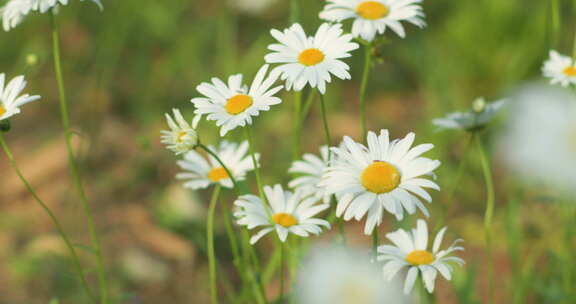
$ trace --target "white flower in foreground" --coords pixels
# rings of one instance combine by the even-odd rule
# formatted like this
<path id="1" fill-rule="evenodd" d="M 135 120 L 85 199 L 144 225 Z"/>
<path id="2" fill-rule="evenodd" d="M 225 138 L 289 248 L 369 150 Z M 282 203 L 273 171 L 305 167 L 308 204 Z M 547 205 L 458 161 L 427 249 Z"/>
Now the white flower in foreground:
<path id="1" fill-rule="evenodd" d="M 329 158 L 329 148 L 323 145 L 320 149 L 320 158 L 316 155 L 308 153 L 303 155 L 303 160 L 295 161 L 289 169 L 290 174 L 291 172 L 300 175 L 288 183 L 289 187 L 301 192 L 303 196 L 314 196 L 318 201 L 322 200 L 325 204 L 330 202 L 331 195 L 327 193 L 325 187 L 318 186 L 328 164 Z"/>
<path id="2" fill-rule="evenodd" d="M 544 182 L 560 189 L 575 193 L 576 187 L 576 98 L 572 92 L 566 89 L 541 85 L 525 87 L 512 97 L 513 102 L 510 107 L 508 124 L 501 139 L 500 151 L 509 166 L 521 176 L 535 182 Z"/>
<path id="3" fill-rule="evenodd" d="M 26 86 L 27 82 L 25 81 L 24 76 L 18 76 L 10 80 L 5 86 L 6 77 L 4 73 L 0 73 L 0 121 L 8 118 L 21 112 L 20 107 L 27 103 L 40 99 L 38 95 L 31 96 L 27 94 L 22 94 L 22 92 Z"/>
<path id="4" fill-rule="evenodd" d="M 330 207 L 326 204 L 316 204 L 316 200 L 312 198 L 302 198 L 301 194 L 297 192 L 284 191 L 281 185 L 275 185 L 274 187 L 264 186 L 264 192 L 268 203 L 262 201 L 258 196 L 252 195 L 242 195 L 234 203 L 239 209 L 233 214 L 238 218 L 237 223 L 251 229 L 258 227 L 265 227 L 250 238 L 250 243 L 254 244 L 263 236 L 275 230 L 281 242 L 285 242 L 289 233 L 303 237 L 307 237 L 311 234 L 319 235 L 322 231 L 321 225 L 330 228 L 330 224 L 325 220 L 314 218 L 314 216 Z"/>
<path id="5" fill-rule="evenodd" d="M 197 152 L 193 150 L 186 153 L 183 160 L 178 161 L 179 167 L 185 171 L 176 175 L 177 179 L 185 180 L 184 187 L 196 190 L 206 188 L 211 185 L 218 184 L 227 188 L 232 188 L 233 184 L 227 172 L 215 158 L 208 154 L 208 161 Z M 218 147 L 208 146 L 208 149 L 215 153 L 230 171 L 230 172 L 237 181 L 244 179 L 247 172 L 254 170 L 253 162 L 251 156 L 247 153 L 249 146 L 247 140 L 238 145 L 238 144 L 223 140 Z M 254 156 L 259 160 L 259 153 Z"/>
<path id="6" fill-rule="evenodd" d="M 337 303 L 346 304 L 405 304 L 412 303 L 410 297 L 403 294 L 401 290 L 401 283 L 396 280 L 389 282 L 384 281 L 381 270 L 372 263 L 368 254 L 347 248 L 332 246 L 326 246 L 313 249 L 310 255 L 298 270 L 295 292 L 296 296 L 296 303 L 303 304 Z"/>
<path id="7" fill-rule="evenodd" d="M 331 148 L 336 156 L 335 161 L 328 167 L 320 185 L 326 188 L 327 193 L 334 194 L 338 197 L 336 216 L 343 216 L 346 221 L 354 218 L 358 221 L 367 214 L 367 218 L 364 233 L 371 234 L 375 226 L 381 224 L 384 210 L 395 215 L 399 221 L 403 218 L 404 210 L 413 215 L 418 207 L 425 215 L 429 216 L 427 209 L 420 200 L 419 196 L 428 202 L 433 200 L 424 188 L 439 190 L 439 185 L 421 176 L 430 175 L 440 164 L 439 160 L 434 160 L 419 156 L 433 148 L 433 144 L 422 144 L 412 148 L 415 137 L 415 133 L 409 133 L 404 139 L 391 141 L 387 130 L 381 130 L 380 135 L 370 131 L 367 137 L 368 147 L 354 141 L 348 137 L 344 137 L 343 145 L 339 148 Z"/>
<path id="8" fill-rule="evenodd" d="M 400 229 L 385 236 L 395 245 L 384 245 L 378 247 L 378 261 L 384 261 L 383 271 L 386 280 L 392 280 L 401 269 L 408 268 L 405 281 L 404 290 L 406 294 L 410 293 L 419 274 L 420 274 L 425 286 L 429 293 L 434 292 L 434 285 L 438 272 L 447 280 L 451 280 L 453 269 L 451 263 L 457 264 L 461 266 L 465 262 L 459 257 L 449 256 L 452 252 L 465 250 L 456 244 L 462 239 L 455 240 L 452 245 L 444 250 L 440 250 L 440 248 L 446 228 L 442 228 L 435 237 L 432 247 L 432 251 L 428 251 L 428 229 L 425 220 L 417 220 L 417 227 L 410 232 Z"/>
<path id="9" fill-rule="evenodd" d="M 281 103 L 281 98 L 272 96 L 282 89 L 282 86 L 271 88 L 277 79 L 278 75 L 272 75 L 266 76 L 268 69 L 268 65 L 264 65 L 257 73 L 249 89 L 242 82 L 243 76 L 240 74 L 230 76 L 227 85 L 218 78 L 213 78 L 211 83 L 203 83 L 197 86 L 197 91 L 206 97 L 194 98 L 191 101 L 196 107 L 195 113 L 197 114 L 195 121 L 199 120 L 202 115 L 207 115 L 207 120 L 215 120 L 217 126 L 221 127 L 219 135 L 223 136 L 229 131 L 238 127 L 252 124 L 252 118 L 258 116 L 260 111 L 266 111 L 270 110 L 270 106 Z"/>
<path id="10" fill-rule="evenodd" d="M 553 50 L 549 54 L 549 58 L 544 64 L 542 71 L 544 76 L 548 78 L 551 84 L 558 84 L 564 87 L 566 87 L 572 84 L 576 84 L 576 63 L 573 58 L 559 54 L 559 53 Z"/>
<path id="11" fill-rule="evenodd" d="M 61 5 L 66 6 L 69 2 L 69 0 L 9 0 L 0 10 L 0 14 L 3 20 L 3 27 L 5 31 L 9 31 L 19 25 L 30 12 L 36 12 L 45 13 L 49 11 L 50 9 L 59 7 Z M 102 5 L 100 0 L 90 0 L 95 3 L 102 9 Z"/>
<path id="12" fill-rule="evenodd" d="M 174 119 L 167 112 L 165 115 L 170 130 L 165 130 L 161 131 L 161 142 L 166 145 L 168 149 L 174 152 L 178 155 L 179 154 L 185 153 L 195 148 L 198 143 L 198 136 L 196 131 L 193 126 L 186 121 L 178 109 L 173 109 Z"/>
<path id="13" fill-rule="evenodd" d="M 349 34 L 344 34 L 340 24 L 331 24 L 325 23 L 320 26 L 314 37 L 307 37 L 301 25 L 296 23 L 282 32 L 275 29 L 271 30 L 272 36 L 280 43 L 267 46 L 272 52 L 265 56 L 266 63 L 278 63 L 282 64 L 274 69 L 273 73 L 281 73 L 281 79 L 286 81 L 286 89 L 300 91 L 307 84 L 325 94 L 326 84 L 331 82 L 331 74 L 341 79 L 350 79 L 349 66 L 340 59 L 350 57 L 350 52 L 358 48 L 358 44 L 350 41 L 354 38 Z"/>
<path id="14" fill-rule="evenodd" d="M 383 34 L 388 27 L 403 39 L 405 36 L 405 31 L 401 22 L 405 21 L 422 28 L 426 25 L 423 19 L 424 15 L 422 8 L 419 4 L 422 0 L 374 0 L 370 1 L 356 0 L 327 0 L 328 3 L 319 15 L 321 19 L 333 22 L 341 22 L 347 19 L 354 19 L 352 27 L 352 34 L 356 37 L 360 37 L 365 40 L 371 41 L 375 38 L 376 34 Z"/>
<path id="15" fill-rule="evenodd" d="M 487 104 L 483 98 L 479 98 L 474 103 L 473 109 L 466 112 L 456 112 L 445 115 L 446 117 L 434 119 L 432 123 L 440 129 L 460 129 L 470 131 L 486 126 L 506 103 L 506 100 L 501 100 Z"/>

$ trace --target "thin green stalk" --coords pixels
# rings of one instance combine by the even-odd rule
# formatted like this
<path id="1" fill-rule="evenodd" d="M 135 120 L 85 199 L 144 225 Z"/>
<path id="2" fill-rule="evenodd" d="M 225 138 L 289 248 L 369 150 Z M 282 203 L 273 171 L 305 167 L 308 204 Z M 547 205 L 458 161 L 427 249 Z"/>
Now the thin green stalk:
<path id="1" fill-rule="evenodd" d="M 248 269 L 247 274 L 252 282 L 253 292 L 256 300 L 258 304 L 267 303 L 265 290 L 263 285 L 262 280 L 257 277 L 258 269 L 257 265 L 255 265 L 252 258 L 255 254 L 253 246 L 249 242 L 249 237 L 247 229 L 242 229 L 241 233 L 242 239 L 242 245 L 244 256 L 244 261 Z"/>
<path id="2" fill-rule="evenodd" d="M 244 128 L 246 133 L 245 134 L 247 139 L 249 143 L 249 152 L 250 152 L 254 168 L 259 195 L 262 202 L 266 202 L 266 199 L 264 194 L 262 180 L 261 176 L 260 167 L 257 160 L 254 147 L 254 143 L 252 131 L 252 126 L 250 125 Z"/>
<path id="3" fill-rule="evenodd" d="M 367 133 L 366 114 L 366 91 L 370 72 L 372 56 L 371 51 L 371 44 L 369 44 L 364 46 L 365 53 L 364 67 L 360 88 L 360 108 L 361 134 L 361 138 L 365 138 Z"/>
<path id="4" fill-rule="evenodd" d="M 300 5 L 299 0 L 291 0 L 290 5 L 290 22 L 291 24 L 299 22 L 300 16 Z"/>
<path id="5" fill-rule="evenodd" d="M 200 143 L 199 142 L 198 147 L 202 149 L 216 159 L 216 160 L 222 167 L 226 172 L 231 181 L 232 181 L 234 189 L 238 192 L 239 188 L 237 187 L 237 183 L 232 173 L 229 169 L 219 157 L 216 153 L 212 151 L 206 146 Z"/>
<path id="6" fill-rule="evenodd" d="M 85 192 L 72 145 L 72 132 L 70 128 L 70 120 L 61 66 L 60 45 L 60 37 L 56 15 L 53 10 L 51 13 L 52 29 L 53 54 L 54 66 L 58 88 L 61 117 L 64 130 L 65 139 L 71 176 L 74 182 L 75 187 L 79 194 L 83 207 L 87 222 L 92 244 L 97 260 L 97 269 L 100 292 L 100 300 L 102 304 L 108 304 L 108 293 L 103 256 L 101 248 L 101 244 L 98 233 L 96 229 L 92 210 Z"/>
<path id="7" fill-rule="evenodd" d="M 315 99 L 314 97 L 316 96 L 318 91 L 316 90 L 310 90 L 310 91 L 304 103 L 301 113 L 300 117 L 298 119 L 300 128 L 302 128 L 304 124 L 304 122 Z"/>
<path id="8" fill-rule="evenodd" d="M 280 242 L 280 289 L 279 298 L 282 302 L 283 301 L 285 289 L 286 263 L 285 258 L 286 260 L 286 246 L 285 242 Z"/>
<path id="9" fill-rule="evenodd" d="M 220 191 L 220 186 L 221 185 L 217 184 L 214 189 L 210 202 L 208 212 L 207 226 L 206 230 L 207 236 L 207 252 L 209 264 L 209 267 L 211 303 L 216 304 L 218 303 L 218 297 L 216 277 L 216 260 L 214 246 L 214 217 Z"/>
<path id="10" fill-rule="evenodd" d="M 13 155 L 4 139 L 1 131 L 0 134 L 0 144 L 8 158 L 9 162 L 19 178 L 35 200 L 48 215 L 55 226 L 61 238 L 64 242 L 69 252 L 73 262 L 74 268 L 80 281 L 82 287 L 86 293 L 91 303 L 97 303 L 96 299 L 88 285 L 85 274 L 75 249 L 60 223 L 58 219 L 52 211 L 37 194 L 31 185 L 21 172 Z"/>
<path id="11" fill-rule="evenodd" d="M 301 148 L 301 132 L 302 130 L 301 125 L 303 122 L 301 117 L 302 107 L 302 91 L 294 91 L 294 113 L 293 122 L 294 122 L 293 129 L 293 137 L 292 156 L 293 160 L 299 159 Z"/>
<path id="12" fill-rule="evenodd" d="M 493 178 L 490 163 L 483 146 L 480 136 L 475 133 L 475 139 L 480 157 L 480 160 L 486 186 L 486 209 L 484 221 L 485 238 L 486 240 L 488 267 L 487 265 L 489 285 L 488 295 L 489 299 L 489 303 L 494 303 L 494 269 L 492 241 L 492 223 L 495 201 L 495 196 Z"/>
<path id="13" fill-rule="evenodd" d="M 373 232 L 372 235 L 372 240 L 373 252 L 375 258 L 377 255 L 377 250 L 379 243 L 379 232 L 377 227 L 376 227 Z"/>
<path id="14" fill-rule="evenodd" d="M 552 36 L 551 40 L 552 46 L 554 49 L 557 45 L 558 40 L 560 32 L 560 15 L 559 4 L 559 0 L 551 0 L 551 8 L 550 6 L 551 12 Z"/>
<path id="15" fill-rule="evenodd" d="M 223 212 L 224 222 L 225 229 L 228 237 L 231 249 L 233 256 L 233 263 L 242 279 L 244 281 L 245 278 L 244 273 L 244 268 L 242 264 L 239 248 L 237 235 L 233 227 L 232 218 L 230 213 L 231 207 L 223 205 L 222 212 Z"/>
<path id="16" fill-rule="evenodd" d="M 323 124 L 325 135 L 326 145 L 331 148 L 331 136 L 327 117 L 327 113 L 326 108 L 324 95 L 320 94 L 319 93 L 320 97 L 321 113 Z M 329 149 L 329 154 L 328 159 L 330 159 L 330 156 L 331 152 Z"/>

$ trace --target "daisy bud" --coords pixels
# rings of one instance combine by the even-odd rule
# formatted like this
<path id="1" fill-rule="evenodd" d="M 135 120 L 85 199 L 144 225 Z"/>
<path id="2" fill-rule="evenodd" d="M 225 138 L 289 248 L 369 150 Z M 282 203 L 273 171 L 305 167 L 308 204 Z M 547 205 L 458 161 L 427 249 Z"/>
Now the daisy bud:
<path id="1" fill-rule="evenodd" d="M 194 149 L 198 144 L 198 136 L 196 130 L 183 117 L 178 109 L 173 109 L 173 119 L 169 114 L 165 114 L 170 130 L 162 130 L 161 142 L 166 145 L 167 148 L 177 154 L 182 154 Z"/>
<path id="2" fill-rule="evenodd" d="M 473 111 L 477 113 L 480 113 L 484 111 L 486 107 L 486 102 L 484 98 L 477 98 L 473 103 Z"/>

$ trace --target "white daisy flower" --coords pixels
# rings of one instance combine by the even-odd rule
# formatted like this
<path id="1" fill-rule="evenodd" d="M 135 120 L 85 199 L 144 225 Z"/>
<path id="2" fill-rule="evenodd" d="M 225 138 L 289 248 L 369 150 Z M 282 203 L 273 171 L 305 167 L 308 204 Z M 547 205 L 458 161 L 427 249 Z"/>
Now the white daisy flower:
<path id="1" fill-rule="evenodd" d="M 374 266 L 369 255 L 363 252 L 342 247 L 324 245 L 313 249 L 311 254 L 298 269 L 295 292 L 296 296 L 296 303 L 303 304 L 338 303 L 373 304 L 405 304 L 412 303 L 411 297 L 404 295 L 401 290 L 401 283 L 398 279 L 390 282 L 384 281 L 381 270 Z"/>
<path id="2" fill-rule="evenodd" d="M 358 48 L 358 44 L 350 41 L 354 38 L 349 34 L 344 34 L 340 24 L 331 24 L 325 23 L 320 26 L 314 37 L 307 37 L 301 25 L 296 23 L 282 32 L 275 29 L 271 30 L 271 35 L 280 43 L 267 46 L 272 52 L 265 56 L 266 63 L 279 63 L 283 64 L 274 69 L 273 73 L 281 73 L 281 79 L 286 81 L 287 90 L 293 89 L 299 92 L 307 84 L 325 94 L 326 84 L 331 82 L 331 74 L 341 79 L 350 79 L 349 66 L 340 59 L 350 57 L 350 52 Z"/>
<path id="3" fill-rule="evenodd" d="M 406 21 L 422 28 L 426 25 L 422 8 L 419 4 L 422 0 L 373 0 L 369 1 L 359 0 L 327 0 L 328 3 L 319 15 L 321 19 L 333 22 L 340 22 L 347 19 L 354 19 L 352 27 L 352 34 L 356 37 L 360 37 L 369 42 L 375 39 L 376 34 L 383 34 L 387 28 L 391 29 L 398 35 L 403 38 L 405 37 L 405 31 L 401 22 Z"/>
<path id="4" fill-rule="evenodd" d="M 4 73 L 0 73 L 0 121 L 11 117 L 21 112 L 20 107 L 27 103 L 40 99 L 38 95 L 31 96 L 27 94 L 22 94 L 22 92 L 26 86 L 27 82 L 25 81 L 24 76 L 18 76 L 9 81 L 5 86 L 6 77 Z"/>
<path id="5" fill-rule="evenodd" d="M 564 87 L 566 87 L 572 84 L 576 84 L 576 63 L 573 58 L 559 54 L 557 51 L 551 50 L 549 54 L 549 58 L 544 64 L 542 69 L 543 75 L 549 79 L 551 84 L 558 84 Z"/>
<path id="6" fill-rule="evenodd" d="M 193 150 L 186 153 L 183 160 L 176 162 L 184 172 L 177 174 L 177 179 L 185 180 L 184 187 L 196 190 L 206 188 L 217 183 L 226 188 L 233 188 L 233 183 L 224 167 L 212 156 L 208 154 L 208 160 Z M 208 149 L 215 153 L 229 170 L 236 181 L 243 180 L 248 172 L 254 170 L 253 162 L 251 157 L 248 153 L 249 146 L 247 140 L 240 144 L 229 142 L 225 140 L 221 142 L 219 147 L 208 146 Z M 259 154 L 255 154 L 257 161 L 259 160 Z"/>
<path id="7" fill-rule="evenodd" d="M 572 92 L 566 89 L 541 85 L 533 85 L 523 88 L 513 96 L 506 128 L 500 142 L 500 151 L 505 160 L 514 171 L 524 178 L 531 182 L 544 182 L 552 186 L 572 193 L 576 192 L 576 137 L 576 98 Z"/>
<path id="8" fill-rule="evenodd" d="M 234 129 L 239 126 L 243 127 L 247 124 L 252 124 L 252 117 L 258 116 L 260 111 L 268 111 L 272 105 L 280 104 L 282 99 L 272 96 L 282 89 L 282 86 L 271 88 L 277 79 L 278 75 L 270 75 L 266 77 L 269 65 L 264 65 L 257 73 L 249 89 L 242 82 L 243 75 L 239 74 L 230 76 L 227 85 L 218 78 L 213 78 L 211 83 L 203 83 L 197 86 L 197 91 L 206 97 L 194 98 L 190 101 L 196 106 L 195 112 L 197 115 L 194 121 L 198 121 L 203 115 L 207 115 L 207 120 L 215 120 L 217 126 L 221 127 L 219 135 L 223 136 L 229 131 Z"/>
<path id="9" fill-rule="evenodd" d="M 470 131 L 484 127 L 492 120 L 502 107 L 506 104 L 506 100 L 501 100 L 487 104 L 483 98 L 480 98 L 475 101 L 472 110 L 465 112 L 456 112 L 447 114 L 446 117 L 434 119 L 432 123 L 440 129 L 460 129 Z"/>
<path id="10" fill-rule="evenodd" d="M 459 239 L 454 241 L 452 245 L 444 250 L 440 250 L 443 237 L 446 231 L 446 227 L 442 228 L 435 237 L 432 247 L 432 251 L 428 251 L 428 230 L 426 222 L 421 219 L 417 221 L 417 227 L 410 232 L 402 229 L 387 234 L 386 237 L 395 244 L 378 246 L 378 255 L 377 260 L 384 261 L 383 272 L 386 280 L 392 280 L 398 272 L 406 267 L 408 268 L 404 286 L 404 293 L 409 294 L 412 289 L 419 274 L 420 274 L 425 286 L 429 293 L 434 292 L 434 285 L 438 272 L 447 280 L 451 280 L 453 269 L 451 262 L 462 266 L 465 262 L 460 258 L 449 255 L 455 251 L 464 251 L 463 247 L 456 245 L 463 240 Z"/>
<path id="11" fill-rule="evenodd" d="M 329 148 L 323 145 L 320 149 L 320 158 L 316 155 L 308 153 L 303 155 L 303 160 L 294 161 L 289 169 L 289 173 L 299 174 L 299 176 L 289 182 L 288 186 L 300 192 L 304 197 L 312 196 L 319 201 L 322 200 L 324 204 L 330 202 L 331 195 L 327 193 L 325 187 L 320 187 L 319 184 L 327 166 L 329 161 Z"/>
<path id="12" fill-rule="evenodd" d="M 178 109 L 173 109 L 174 119 L 167 112 L 165 115 L 170 130 L 162 130 L 161 142 L 166 145 L 168 149 L 172 151 L 178 155 L 189 151 L 195 148 L 198 143 L 198 136 L 195 128 L 184 119 L 181 113 Z"/>
<path id="13" fill-rule="evenodd" d="M 430 216 L 420 197 L 430 203 L 432 199 L 424 188 L 439 190 L 438 184 L 422 177 L 426 175 L 432 175 L 434 170 L 440 165 L 439 161 L 419 156 L 433 148 L 433 144 L 422 144 L 411 148 L 415 138 L 415 133 L 409 133 L 404 139 L 391 141 L 387 130 L 381 130 L 380 135 L 370 131 L 367 137 L 368 147 L 354 141 L 348 137 L 344 137 L 343 145 L 339 148 L 331 148 L 337 158 L 327 169 L 320 186 L 326 187 L 327 193 L 334 194 L 339 198 L 336 213 L 338 217 L 343 216 L 346 221 L 354 218 L 359 221 L 367 213 L 367 218 L 364 233 L 371 234 L 375 226 L 381 224 L 384 210 L 394 214 L 399 221 L 403 218 L 404 209 L 410 214 L 414 213 L 418 207 L 426 216 Z"/>
<path id="14" fill-rule="evenodd" d="M 262 237 L 270 232 L 275 230 L 281 242 L 285 242 L 289 233 L 303 237 L 307 237 L 311 234 L 319 235 L 322 231 L 321 225 L 330 229 L 330 224 L 325 220 L 314 218 L 314 216 L 330 207 L 326 204 L 316 204 L 315 198 L 303 198 L 301 193 L 298 192 L 284 191 L 281 185 L 275 185 L 274 187 L 264 186 L 264 193 L 268 203 L 262 201 L 258 196 L 252 195 L 242 195 L 233 203 L 239 208 L 234 214 L 239 225 L 245 226 L 249 229 L 253 229 L 257 227 L 265 227 L 250 238 L 250 243 L 254 244 Z"/>

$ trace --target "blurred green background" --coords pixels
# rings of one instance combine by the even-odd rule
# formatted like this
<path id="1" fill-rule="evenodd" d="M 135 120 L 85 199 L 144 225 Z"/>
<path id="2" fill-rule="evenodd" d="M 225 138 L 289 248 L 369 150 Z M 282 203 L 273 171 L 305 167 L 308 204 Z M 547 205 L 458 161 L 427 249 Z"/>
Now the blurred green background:
<path id="1" fill-rule="evenodd" d="M 233 73 L 244 73 L 249 79 L 263 63 L 267 45 L 273 42 L 268 30 L 289 26 L 289 1 L 273 0 L 261 10 L 241 9 L 240 1 L 255 5 L 263 0 L 169 0 L 163 1 L 103 0 L 104 12 L 89 1 L 75 1 L 60 10 L 64 72 L 83 171 L 105 246 L 104 250 L 115 303 L 208 303 L 207 263 L 204 252 L 204 222 L 208 191 L 188 192 L 173 177 L 178 170 L 174 157 L 159 144 L 159 130 L 166 128 L 163 114 L 176 106 L 192 117 L 193 108 L 189 100 L 198 95 L 195 86 L 214 77 L 224 78 Z M 423 2 L 428 24 L 424 31 L 408 25 L 408 37 L 402 40 L 389 31 L 386 40 L 375 49 L 380 59 L 372 71 L 368 92 L 369 129 L 389 128 L 394 138 L 415 130 L 418 142 L 432 142 L 437 147 L 428 155 L 444 162 L 436 173 L 443 192 L 434 193 L 431 222 L 449 225 L 452 239 L 459 236 L 465 239 L 467 265 L 457 272 L 452 284 L 442 281 L 437 289 L 438 303 L 484 303 L 487 288 L 483 233 L 484 187 L 476 151 L 467 148 L 467 135 L 459 132 L 435 132 L 430 120 L 447 112 L 467 109 L 475 97 L 484 96 L 489 100 L 500 99 L 521 82 L 540 78 L 540 67 L 550 48 L 571 54 L 576 6 L 572 1 L 559 1 L 559 24 L 553 23 L 552 1 L 502 0 L 466 1 L 437 0 Z M 573 230 L 573 219 L 564 217 L 558 198 L 550 189 L 526 187 L 509 174 L 494 153 L 497 199 L 495 225 L 496 303 L 576 303 L 575 283 L 574 243 L 565 244 Z M 80 245 L 89 243 L 80 206 L 68 180 L 65 149 L 59 121 L 56 84 L 51 63 L 50 16 L 33 14 L 14 30 L 0 33 L 0 69 L 11 77 L 25 73 L 29 83 L 27 93 L 43 95 L 41 101 L 24 107 L 24 113 L 12 120 L 12 131 L 6 136 L 27 176 L 54 209 Z M 83 296 L 76 282 L 65 251 L 48 219 L 31 199 L 1 155 L 0 166 L 0 303 L 13 304 L 47 303 L 55 297 L 63 303 L 82 303 Z M 256 145 L 262 156 L 265 183 L 286 182 L 290 177 L 285 173 L 290 164 L 291 93 L 284 93 L 284 103 L 261 115 L 256 122 Z M 349 60 L 353 81 L 336 81 L 328 87 L 329 118 L 335 140 L 345 135 L 357 137 L 360 132 L 357 97 L 363 57 L 360 50 Z M 323 140 L 319 109 L 315 104 L 304 129 L 303 151 L 316 153 Z M 311 34 L 321 22 L 317 16 L 325 1 L 301 0 L 301 24 Z M 217 232 L 217 249 L 230 282 L 236 280 L 223 231 Z M 216 143 L 219 138 L 213 124 L 204 122 L 199 130 L 204 143 Z M 360 244 L 369 243 L 358 223 L 349 223 L 346 233 Z M 486 142 L 499 133 L 497 124 L 484 134 Z M 95 265 L 91 252 L 81 252 L 86 265 Z M 457 179 L 460 162 L 466 162 L 461 180 Z M 383 231 L 392 229 L 393 220 L 389 215 Z M 264 249 L 274 244 L 270 241 L 258 245 Z M 239 138 L 239 131 L 233 131 L 229 138 Z M 408 225 L 415 219 L 409 217 L 401 225 Z"/>

